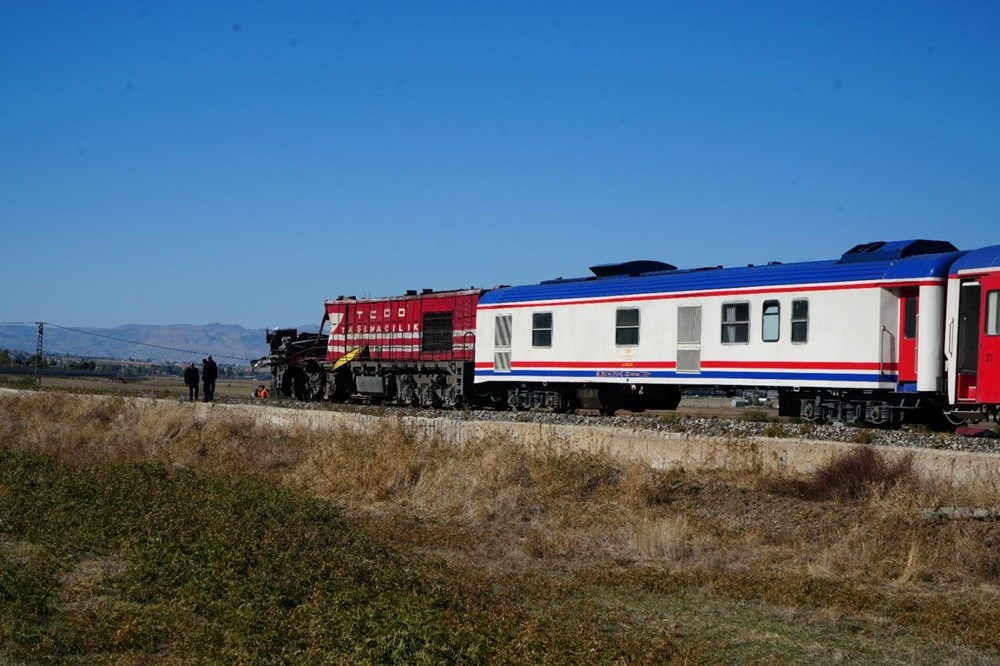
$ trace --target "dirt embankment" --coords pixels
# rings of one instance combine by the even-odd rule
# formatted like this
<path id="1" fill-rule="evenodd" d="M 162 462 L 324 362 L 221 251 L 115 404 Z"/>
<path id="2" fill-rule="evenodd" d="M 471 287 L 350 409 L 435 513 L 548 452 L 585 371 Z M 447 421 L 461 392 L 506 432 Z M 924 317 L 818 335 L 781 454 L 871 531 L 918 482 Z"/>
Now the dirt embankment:
<path id="1" fill-rule="evenodd" d="M 972 496 L 918 479 L 904 461 L 867 457 L 847 461 L 835 475 L 769 475 L 750 469 L 735 471 L 652 470 L 648 465 L 581 451 L 529 449 L 496 435 L 454 446 L 390 419 L 365 430 L 266 426 L 231 413 L 200 421 L 189 404 L 139 403 L 121 398 L 94 402 L 60 395 L 0 396 L 5 417 L 0 423 L 0 442 L 7 447 L 47 452 L 69 462 L 154 461 L 215 473 L 263 476 L 300 491 L 330 499 L 365 521 L 374 536 L 415 557 L 427 574 L 471 597 L 505 598 L 547 614 L 588 612 L 606 631 L 668 636 L 696 661 L 806 661 L 826 658 L 869 662 L 992 663 L 1000 653 L 996 609 L 1000 600 L 1000 525 L 994 521 L 934 521 L 923 518 L 920 509 L 946 504 L 979 505 L 999 502 L 997 495 Z"/>

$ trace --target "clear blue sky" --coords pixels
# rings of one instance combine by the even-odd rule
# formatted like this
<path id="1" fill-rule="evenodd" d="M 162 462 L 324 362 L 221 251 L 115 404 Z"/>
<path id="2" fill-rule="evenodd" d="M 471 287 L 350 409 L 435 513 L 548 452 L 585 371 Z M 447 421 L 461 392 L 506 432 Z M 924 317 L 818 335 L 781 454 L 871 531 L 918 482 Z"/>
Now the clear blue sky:
<path id="1" fill-rule="evenodd" d="M 684 266 L 831 259 L 858 242 L 923 237 L 948 239 L 963 249 L 1000 243 L 1000 2 L 590 2 L 152 2 L 0 1 L 0 321 L 48 321 L 69 326 L 222 322 L 254 327 L 319 323 L 324 299 L 345 295 L 391 295 L 409 288 L 490 286 L 588 274 L 588 265 L 646 257 Z"/>

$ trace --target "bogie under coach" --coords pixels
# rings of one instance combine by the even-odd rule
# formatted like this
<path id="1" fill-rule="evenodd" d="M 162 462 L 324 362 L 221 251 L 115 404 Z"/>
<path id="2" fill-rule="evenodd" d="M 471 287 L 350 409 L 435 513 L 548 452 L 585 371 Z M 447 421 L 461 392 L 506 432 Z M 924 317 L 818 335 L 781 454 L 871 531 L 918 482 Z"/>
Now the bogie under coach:
<path id="1" fill-rule="evenodd" d="M 964 253 L 945 241 L 914 240 L 858 244 L 836 260 L 688 269 L 651 261 L 594 266 L 590 277 L 546 281 L 536 285 L 424 293 L 379 299 L 339 299 L 326 303 L 327 332 L 317 338 L 282 330 L 269 335 L 276 390 L 302 399 L 365 400 L 394 404 L 563 410 L 675 409 L 684 389 L 777 389 L 781 414 L 816 420 L 834 419 L 887 426 L 904 421 L 977 420 L 997 416 L 1000 393 L 1000 245 Z"/>

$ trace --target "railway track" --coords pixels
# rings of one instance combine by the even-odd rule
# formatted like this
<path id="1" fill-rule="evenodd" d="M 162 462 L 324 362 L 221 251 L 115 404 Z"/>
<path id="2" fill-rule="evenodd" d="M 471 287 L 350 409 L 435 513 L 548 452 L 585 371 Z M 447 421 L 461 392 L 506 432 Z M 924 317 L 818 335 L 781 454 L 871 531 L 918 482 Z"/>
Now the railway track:
<path id="1" fill-rule="evenodd" d="M 482 410 L 433 410 L 348 404 L 302 402 L 287 400 L 269 400 L 268 405 L 304 410 L 334 410 L 372 415 L 435 417 L 474 421 L 512 421 L 581 426 L 618 427 L 628 431 L 643 430 L 678 433 L 702 437 L 728 438 L 775 437 L 850 443 L 986 453 L 1000 453 L 1000 434 L 995 427 L 967 428 L 968 434 L 953 432 L 933 432 L 922 426 L 905 426 L 895 429 L 875 429 L 835 423 L 817 424 L 778 417 L 774 410 L 727 408 L 728 400 L 719 399 L 683 401 L 677 412 L 639 413 L 621 413 L 612 417 L 586 413 L 519 412 Z"/>

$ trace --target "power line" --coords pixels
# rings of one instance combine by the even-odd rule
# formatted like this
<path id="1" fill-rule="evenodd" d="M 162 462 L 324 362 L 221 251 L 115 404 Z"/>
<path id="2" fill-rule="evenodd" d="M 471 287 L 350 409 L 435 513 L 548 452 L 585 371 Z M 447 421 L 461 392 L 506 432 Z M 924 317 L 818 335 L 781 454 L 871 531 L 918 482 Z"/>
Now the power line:
<path id="1" fill-rule="evenodd" d="M 202 356 L 207 356 L 209 353 L 201 351 L 178 348 L 122 338 L 71 327 L 63 326 L 49 322 L 0 322 L 0 325 L 31 325 L 33 326 L 41 324 L 45 326 L 125 343 L 149 347 L 158 349 Z M 214 354 L 215 357 L 232 359 L 252 362 L 256 359 L 223 354 Z"/>

